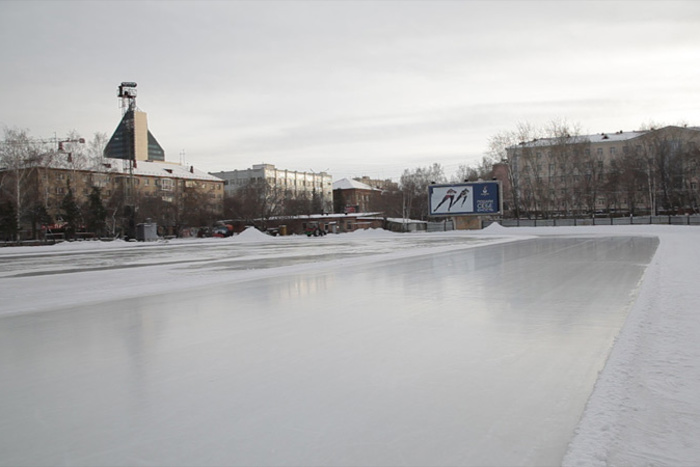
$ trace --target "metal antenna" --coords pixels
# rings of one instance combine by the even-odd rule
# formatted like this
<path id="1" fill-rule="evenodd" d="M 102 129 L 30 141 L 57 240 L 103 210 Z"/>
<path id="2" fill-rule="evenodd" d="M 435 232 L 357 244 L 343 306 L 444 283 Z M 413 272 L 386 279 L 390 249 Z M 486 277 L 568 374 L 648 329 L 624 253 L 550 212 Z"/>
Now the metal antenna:
<path id="1" fill-rule="evenodd" d="M 136 109 L 136 100 L 137 90 L 136 92 L 137 83 L 133 82 L 122 82 L 118 89 L 118 96 L 121 100 L 121 104 L 122 114 L 123 115 L 128 111 L 132 111 Z"/>

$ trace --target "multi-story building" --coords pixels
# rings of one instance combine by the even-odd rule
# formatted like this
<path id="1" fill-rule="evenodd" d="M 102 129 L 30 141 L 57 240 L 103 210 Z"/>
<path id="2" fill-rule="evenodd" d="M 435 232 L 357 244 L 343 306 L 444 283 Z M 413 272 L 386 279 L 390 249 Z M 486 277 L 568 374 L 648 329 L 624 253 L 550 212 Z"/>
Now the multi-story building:
<path id="1" fill-rule="evenodd" d="M 363 213 L 375 210 L 378 203 L 375 201 L 382 195 L 382 190 L 365 184 L 356 180 L 352 180 L 346 178 L 333 182 L 334 212 L 339 213 Z"/>
<path id="2" fill-rule="evenodd" d="M 698 171 L 700 159 L 700 128 L 668 127 L 639 131 L 580 136 L 562 135 L 558 137 L 523 142 L 507 149 L 506 171 L 498 163 L 499 177 L 507 178 L 505 197 L 509 213 L 518 216 L 540 216 L 588 214 L 632 214 L 642 211 L 654 213 L 697 210 L 700 199 L 698 188 Z"/>
<path id="3" fill-rule="evenodd" d="M 289 198 L 297 199 L 302 197 L 310 199 L 319 198 L 323 212 L 332 212 L 333 206 L 332 179 L 331 175 L 325 172 L 302 172 L 277 168 L 272 164 L 258 164 L 249 169 L 217 172 L 209 174 L 224 180 L 226 196 L 235 196 L 236 192 L 256 182 L 265 182 L 268 189 Z"/>
<path id="4" fill-rule="evenodd" d="M 180 226 L 201 225 L 200 219 L 210 218 L 210 222 L 220 218 L 223 208 L 224 181 L 194 168 L 166 162 L 144 161 L 132 161 L 110 158 L 92 159 L 82 155 L 58 153 L 54 152 L 42 156 L 19 170 L 0 169 L 0 178 L 6 182 L 6 186 L 18 186 L 16 193 L 6 193 L 14 198 L 13 203 L 20 208 L 20 217 L 26 221 L 29 217 L 25 213 L 40 205 L 60 227 L 62 212 L 62 203 L 70 189 L 78 206 L 85 206 L 94 187 L 99 189 L 102 203 L 108 208 L 108 217 L 112 220 L 111 231 L 122 230 L 126 220 L 125 210 L 129 210 L 129 217 L 136 222 L 143 222 L 147 219 L 157 222 L 164 233 L 175 234 Z M 24 223 L 25 237 L 31 236 L 30 229 L 36 235 L 37 226 Z"/>

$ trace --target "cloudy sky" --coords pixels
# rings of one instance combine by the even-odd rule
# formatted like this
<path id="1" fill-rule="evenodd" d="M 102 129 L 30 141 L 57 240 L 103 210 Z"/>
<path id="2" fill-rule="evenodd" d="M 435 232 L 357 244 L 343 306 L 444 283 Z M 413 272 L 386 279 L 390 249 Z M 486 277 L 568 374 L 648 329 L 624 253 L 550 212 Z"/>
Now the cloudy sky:
<path id="1" fill-rule="evenodd" d="M 62 137 L 74 129 L 89 139 L 98 131 L 111 136 L 121 117 L 116 87 L 123 81 L 138 82 L 137 106 L 148 114 L 149 128 L 165 149 L 167 161 L 184 161 L 206 171 L 242 169 L 264 162 L 295 171 L 329 171 L 335 179 L 364 175 L 397 179 L 404 170 L 440 163 L 448 176 L 461 164 L 476 164 L 487 151 L 489 138 L 525 122 L 538 126 L 564 119 L 587 133 L 633 130 L 648 123 L 700 125 L 700 3 L 696 1 L 512 1 L 233 1 L 203 2 L 18 1 L 0 1 L 0 127 L 27 129 L 36 138 Z"/>

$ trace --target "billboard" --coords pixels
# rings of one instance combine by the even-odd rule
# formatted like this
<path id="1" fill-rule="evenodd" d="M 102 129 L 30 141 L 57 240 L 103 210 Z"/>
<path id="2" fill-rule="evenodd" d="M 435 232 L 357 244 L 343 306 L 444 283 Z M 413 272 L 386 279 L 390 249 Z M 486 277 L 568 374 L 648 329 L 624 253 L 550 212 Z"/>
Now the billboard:
<path id="1" fill-rule="evenodd" d="M 430 216 L 488 215 L 500 214 L 502 210 L 500 182 L 496 181 L 488 182 L 474 182 L 444 185 L 429 185 L 429 210 Z"/>

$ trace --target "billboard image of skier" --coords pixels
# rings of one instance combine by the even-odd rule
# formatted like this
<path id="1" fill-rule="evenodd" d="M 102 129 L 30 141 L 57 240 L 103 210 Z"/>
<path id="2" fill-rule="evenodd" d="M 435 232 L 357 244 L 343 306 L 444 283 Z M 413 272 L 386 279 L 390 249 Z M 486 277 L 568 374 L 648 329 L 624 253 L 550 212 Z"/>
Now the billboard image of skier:
<path id="1" fill-rule="evenodd" d="M 499 182 L 475 182 L 469 183 L 442 185 L 429 185 L 429 211 L 431 216 L 460 215 L 486 215 L 501 213 L 500 186 Z"/>

